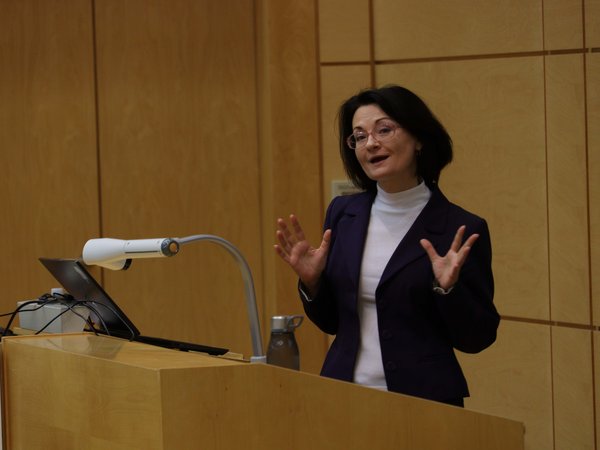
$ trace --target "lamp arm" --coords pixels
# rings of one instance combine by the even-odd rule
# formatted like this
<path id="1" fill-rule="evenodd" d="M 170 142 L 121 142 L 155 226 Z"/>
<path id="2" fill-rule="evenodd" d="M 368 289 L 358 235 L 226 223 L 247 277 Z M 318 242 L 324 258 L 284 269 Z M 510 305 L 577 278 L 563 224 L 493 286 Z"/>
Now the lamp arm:
<path id="1" fill-rule="evenodd" d="M 238 264 L 243 278 L 246 301 L 254 356 L 251 357 L 251 362 L 257 362 L 262 363 L 266 362 L 266 357 L 263 350 L 259 318 L 258 319 L 257 305 L 252 275 L 249 266 L 241 253 L 233 244 L 222 238 L 214 235 L 201 234 L 189 236 L 182 238 L 174 238 L 175 241 L 181 245 L 196 241 L 206 240 L 223 246 L 234 258 Z"/>

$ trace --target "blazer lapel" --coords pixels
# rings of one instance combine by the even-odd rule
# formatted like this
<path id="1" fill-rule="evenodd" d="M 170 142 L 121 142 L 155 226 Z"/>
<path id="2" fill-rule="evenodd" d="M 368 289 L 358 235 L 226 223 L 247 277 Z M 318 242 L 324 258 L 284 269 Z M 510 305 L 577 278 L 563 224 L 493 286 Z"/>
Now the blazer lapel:
<path id="1" fill-rule="evenodd" d="M 420 244 L 420 240 L 424 238 L 430 240 L 437 249 L 440 237 L 444 235 L 447 225 L 447 211 L 449 202 L 437 187 L 432 189 L 432 196 L 427 204 L 396 249 L 385 268 L 379 283 L 379 287 L 407 265 L 416 259 L 426 255 L 425 251 Z"/>
<path id="2" fill-rule="evenodd" d="M 336 245 L 340 246 L 343 256 L 343 262 L 350 275 L 349 279 L 353 280 L 357 289 L 359 281 L 361 264 L 370 217 L 371 208 L 374 198 L 374 193 L 367 192 L 362 195 L 358 196 L 353 202 L 346 206 L 343 217 L 341 217 L 337 225 Z"/>

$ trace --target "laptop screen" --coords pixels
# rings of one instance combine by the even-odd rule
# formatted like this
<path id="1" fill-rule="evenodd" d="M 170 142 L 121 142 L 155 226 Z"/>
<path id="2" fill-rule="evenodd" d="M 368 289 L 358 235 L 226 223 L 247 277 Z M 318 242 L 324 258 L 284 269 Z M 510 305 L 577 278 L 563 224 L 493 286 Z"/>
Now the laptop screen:
<path id="1" fill-rule="evenodd" d="M 99 332 L 105 332 L 113 336 L 122 337 L 129 339 L 139 336 L 140 332 L 131 321 L 87 270 L 79 260 L 71 259 L 45 258 L 41 256 L 40 261 L 69 294 L 76 300 L 85 302 L 90 309 L 92 319 L 95 323 Z"/>

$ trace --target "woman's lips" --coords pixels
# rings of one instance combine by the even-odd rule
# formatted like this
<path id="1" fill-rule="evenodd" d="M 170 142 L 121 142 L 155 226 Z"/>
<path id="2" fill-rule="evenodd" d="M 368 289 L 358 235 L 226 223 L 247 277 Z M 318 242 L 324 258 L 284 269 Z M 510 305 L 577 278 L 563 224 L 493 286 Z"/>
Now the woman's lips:
<path id="1" fill-rule="evenodd" d="M 369 162 L 372 164 L 376 164 L 381 162 L 387 159 L 388 157 L 388 155 L 378 155 L 380 156 L 375 156 L 370 159 Z"/>

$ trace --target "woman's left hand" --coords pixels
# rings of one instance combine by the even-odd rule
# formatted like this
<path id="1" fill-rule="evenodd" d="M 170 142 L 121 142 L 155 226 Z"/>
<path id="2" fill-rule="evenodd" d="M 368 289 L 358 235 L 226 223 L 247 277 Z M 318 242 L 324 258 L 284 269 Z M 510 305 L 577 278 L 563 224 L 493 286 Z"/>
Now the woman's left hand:
<path id="1" fill-rule="evenodd" d="M 472 246 L 479 236 L 478 234 L 473 234 L 461 245 L 466 227 L 463 225 L 458 229 L 450 248 L 445 256 L 439 256 L 430 241 L 426 239 L 421 239 L 420 243 L 428 255 L 431 261 L 434 275 L 440 287 L 444 289 L 449 289 L 455 285 L 459 277 L 460 270 L 466 259 Z"/>

